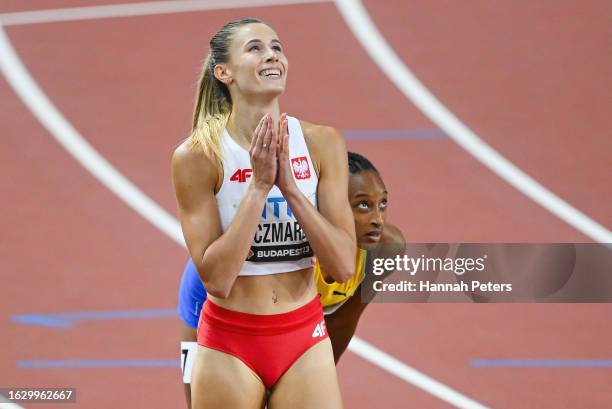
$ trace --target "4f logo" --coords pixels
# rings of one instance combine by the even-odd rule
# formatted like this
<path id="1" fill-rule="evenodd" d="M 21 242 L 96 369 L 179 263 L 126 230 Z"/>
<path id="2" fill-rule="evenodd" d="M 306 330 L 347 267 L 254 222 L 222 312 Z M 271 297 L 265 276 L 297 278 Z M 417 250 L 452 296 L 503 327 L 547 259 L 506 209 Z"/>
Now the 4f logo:
<path id="1" fill-rule="evenodd" d="M 314 330 L 312 336 L 314 338 L 320 337 L 324 337 L 326 332 L 326 328 L 325 319 L 318 324 L 317 325 Z"/>
<path id="2" fill-rule="evenodd" d="M 304 157 L 299 157 L 291 159 L 291 165 L 296 179 L 306 179 L 310 178 L 310 171 L 307 157 L 303 156 Z"/>
<path id="3" fill-rule="evenodd" d="M 252 174 L 252 169 L 239 169 L 230 177 L 230 181 L 232 181 L 242 183 L 246 182 L 248 178 L 250 178 Z"/>

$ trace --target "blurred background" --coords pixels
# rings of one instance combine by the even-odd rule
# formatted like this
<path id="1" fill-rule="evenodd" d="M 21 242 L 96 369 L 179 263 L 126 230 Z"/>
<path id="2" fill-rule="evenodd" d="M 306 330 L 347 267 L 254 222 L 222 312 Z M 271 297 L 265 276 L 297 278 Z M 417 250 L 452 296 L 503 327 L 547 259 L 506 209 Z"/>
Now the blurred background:
<path id="1" fill-rule="evenodd" d="M 77 403 L 66 408 L 185 407 L 179 365 L 179 323 L 175 311 L 179 279 L 188 254 L 183 246 L 170 175 L 170 158 L 175 146 L 188 135 L 197 79 L 210 36 L 229 20 L 253 15 L 270 23 L 279 34 L 289 60 L 288 86 L 280 108 L 302 120 L 336 127 L 345 135 L 349 149 L 366 155 L 381 172 L 389 192 L 389 221 L 399 226 L 409 242 L 611 242 L 612 208 L 610 88 L 612 84 L 610 1 L 473 1 L 373 0 L 362 1 L 218 0 L 123 2 L 116 0 L 0 0 L 0 183 L 2 239 L 0 243 L 0 387 L 77 387 Z M 610 304 L 395 304 L 369 305 L 357 331 L 358 338 L 339 364 L 338 371 L 346 408 L 576 408 L 612 407 Z"/>

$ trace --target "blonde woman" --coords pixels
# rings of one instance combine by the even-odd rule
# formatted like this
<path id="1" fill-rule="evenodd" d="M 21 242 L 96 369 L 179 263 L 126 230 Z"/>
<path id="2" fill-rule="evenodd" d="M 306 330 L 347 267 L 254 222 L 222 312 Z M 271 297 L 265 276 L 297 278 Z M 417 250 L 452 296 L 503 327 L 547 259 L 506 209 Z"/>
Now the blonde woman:
<path id="1" fill-rule="evenodd" d="M 326 327 L 332 346 L 336 365 L 346 349 L 355 332 L 362 313 L 375 294 L 362 291 L 362 282 L 371 271 L 371 257 L 387 257 L 392 258 L 405 251 L 405 240 L 400 230 L 395 226 L 387 222 L 387 206 L 388 198 L 387 189 L 379 172 L 368 159 L 358 153 L 348 152 L 349 178 L 348 197 L 354 217 L 356 238 L 359 245 L 370 250 L 369 259 L 365 250 L 357 249 L 355 273 L 350 279 L 342 283 L 332 282 L 316 262 L 314 269 L 314 278 L 324 310 Z M 190 395 L 191 369 L 197 353 L 197 328 L 202 306 L 206 299 L 207 294 L 192 260 L 190 258 L 183 269 L 179 290 L 178 311 L 181 324 L 181 367 L 188 409 L 190 406 Z"/>
<path id="2" fill-rule="evenodd" d="M 338 283 L 351 278 L 355 268 L 355 229 L 347 192 L 348 180 L 347 154 L 343 139 L 335 129 L 307 123 L 281 113 L 278 98 L 284 92 L 288 70 L 288 61 L 276 32 L 268 25 L 257 19 L 243 19 L 228 23 L 211 38 L 209 54 L 204 64 L 196 102 L 191 136 L 176 149 L 172 161 L 173 179 L 184 236 L 191 256 L 208 293 L 201 315 L 197 337 L 199 346 L 192 374 L 192 408 L 271 408 L 342 408 L 342 403 L 335 370 L 332 348 L 325 327 L 322 309 L 313 278 L 312 257 L 315 252 L 322 268 Z"/>

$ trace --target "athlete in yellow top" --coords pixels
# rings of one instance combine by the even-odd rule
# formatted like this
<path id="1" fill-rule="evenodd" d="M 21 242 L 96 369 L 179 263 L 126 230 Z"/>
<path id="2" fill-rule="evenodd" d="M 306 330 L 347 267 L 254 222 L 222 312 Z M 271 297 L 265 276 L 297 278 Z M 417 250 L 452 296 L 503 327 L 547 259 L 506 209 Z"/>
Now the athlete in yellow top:
<path id="1" fill-rule="evenodd" d="M 314 268 L 314 275 L 317 287 L 321 297 L 321 302 L 324 308 L 325 315 L 331 314 L 346 302 L 356 291 L 365 277 L 365 270 L 367 254 L 366 250 L 358 248 L 356 255 L 356 265 L 355 274 L 347 281 L 340 283 L 334 281 L 325 275 L 321 268 L 320 264 L 316 262 Z"/>
<path id="2" fill-rule="evenodd" d="M 346 349 L 355 331 L 361 315 L 375 294 L 370 291 L 362 297 L 361 284 L 365 276 L 370 269 L 369 260 L 373 258 L 367 255 L 392 258 L 405 251 L 405 240 L 400 230 L 395 226 L 387 222 L 388 192 L 380 174 L 370 161 L 360 154 L 348 152 L 349 178 L 348 195 L 354 218 L 358 248 L 356 254 L 357 259 L 355 274 L 347 282 L 335 283 L 315 264 L 315 278 L 324 308 L 326 324 L 332 344 L 335 362 L 337 363 L 340 357 Z"/>
<path id="3" fill-rule="evenodd" d="M 368 252 L 379 257 L 392 257 L 404 251 L 404 238 L 398 228 L 386 222 L 388 195 L 386 188 L 378 171 L 367 159 L 360 154 L 348 152 L 349 176 L 349 200 L 354 217 L 357 241 L 360 247 L 356 252 L 357 261 L 355 274 L 348 281 L 341 283 L 334 282 L 320 267 L 319 262 L 315 263 L 314 276 L 324 309 L 326 325 L 331 342 L 336 363 L 345 350 L 356 329 L 360 316 L 374 294 L 370 294 L 362 301 L 360 285 L 368 270 Z M 188 405 L 190 401 L 190 367 L 196 348 L 196 330 L 201 308 L 206 298 L 206 292 L 190 259 L 184 270 L 179 293 L 179 302 L 178 311 L 182 322 L 181 339 L 183 377 Z"/>

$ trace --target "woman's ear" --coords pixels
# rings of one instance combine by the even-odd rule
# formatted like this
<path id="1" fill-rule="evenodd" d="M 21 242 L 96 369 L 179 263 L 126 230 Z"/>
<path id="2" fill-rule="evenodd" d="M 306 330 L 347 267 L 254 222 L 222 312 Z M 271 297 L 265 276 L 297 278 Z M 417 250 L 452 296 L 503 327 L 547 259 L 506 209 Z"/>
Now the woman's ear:
<path id="1" fill-rule="evenodd" d="M 230 70 L 224 65 L 226 64 L 217 64 L 214 68 L 213 72 L 216 78 L 227 86 L 233 82 L 233 78 L 232 78 Z"/>

